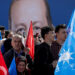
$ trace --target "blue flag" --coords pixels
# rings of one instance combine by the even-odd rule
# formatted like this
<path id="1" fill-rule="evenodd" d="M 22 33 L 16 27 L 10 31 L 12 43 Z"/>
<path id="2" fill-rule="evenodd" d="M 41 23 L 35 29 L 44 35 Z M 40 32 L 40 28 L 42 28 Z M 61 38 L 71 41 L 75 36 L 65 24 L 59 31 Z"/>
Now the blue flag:
<path id="1" fill-rule="evenodd" d="M 2 40 L 1 31 L 0 32 L 0 40 Z"/>
<path id="2" fill-rule="evenodd" d="M 9 75 L 17 75 L 16 66 L 15 59 L 14 57 L 9 68 Z"/>
<path id="3" fill-rule="evenodd" d="M 57 66 L 55 70 L 55 75 L 75 75 L 75 9 L 72 15 L 72 19 L 71 17 L 70 24 L 69 22 L 71 29 L 70 27 L 70 31 L 66 40 L 64 44 L 61 49 L 60 53 L 59 54 L 59 58 Z"/>

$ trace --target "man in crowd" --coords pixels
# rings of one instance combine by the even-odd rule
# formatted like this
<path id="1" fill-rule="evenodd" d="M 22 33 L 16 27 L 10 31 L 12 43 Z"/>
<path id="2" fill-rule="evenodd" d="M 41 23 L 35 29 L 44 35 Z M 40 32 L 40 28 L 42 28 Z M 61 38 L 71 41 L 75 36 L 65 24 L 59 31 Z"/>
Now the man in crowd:
<path id="1" fill-rule="evenodd" d="M 22 42 L 22 37 L 20 35 L 16 34 L 14 36 L 13 34 L 12 40 L 11 44 L 12 42 L 12 46 L 13 48 L 9 50 L 9 51 L 4 54 L 4 59 L 7 66 L 7 68 L 9 68 L 13 58 L 15 57 L 16 59 L 17 56 L 21 56 L 21 55 L 26 57 L 27 59 L 27 63 L 29 63 L 29 69 L 31 67 L 32 63 L 32 61 L 29 55 L 30 54 L 25 54 L 24 48 Z"/>
<path id="2" fill-rule="evenodd" d="M 58 55 L 63 44 L 67 36 L 66 25 L 65 24 L 61 24 L 57 26 L 56 26 L 55 30 L 56 36 L 56 41 L 53 42 L 51 46 L 51 51 L 53 55 L 54 59 L 58 60 L 59 56 Z"/>
<path id="3" fill-rule="evenodd" d="M 34 75 L 54 75 L 53 71 L 52 73 L 53 70 L 52 70 L 54 66 L 55 68 L 57 61 L 54 61 L 53 57 L 51 53 L 51 48 L 50 47 L 54 37 L 54 32 L 53 28 L 45 27 L 44 26 L 41 30 L 41 35 L 44 40 L 45 41 L 41 44 L 37 46 L 39 47 L 35 48 L 35 52 L 36 51 L 34 62 Z"/>

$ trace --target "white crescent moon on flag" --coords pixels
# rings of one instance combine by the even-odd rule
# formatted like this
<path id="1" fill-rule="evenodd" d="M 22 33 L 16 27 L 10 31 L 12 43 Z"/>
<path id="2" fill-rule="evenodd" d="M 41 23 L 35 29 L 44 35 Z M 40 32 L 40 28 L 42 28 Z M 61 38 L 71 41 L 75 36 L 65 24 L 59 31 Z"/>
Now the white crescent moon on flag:
<path id="1" fill-rule="evenodd" d="M 4 73 L 4 75 L 7 75 L 7 70 L 4 68 L 6 67 L 0 66 L 0 71 L 1 69 Z"/>

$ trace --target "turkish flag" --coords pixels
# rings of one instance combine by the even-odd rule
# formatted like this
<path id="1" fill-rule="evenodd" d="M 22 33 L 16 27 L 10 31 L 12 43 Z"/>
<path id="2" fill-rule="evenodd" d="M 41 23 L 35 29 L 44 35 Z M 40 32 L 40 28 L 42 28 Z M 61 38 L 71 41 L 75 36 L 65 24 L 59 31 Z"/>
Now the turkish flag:
<path id="1" fill-rule="evenodd" d="M 0 75 L 9 75 L 8 70 L 5 63 L 4 59 L 2 55 L 1 50 L 0 51 Z"/>
<path id="2" fill-rule="evenodd" d="M 31 22 L 28 34 L 26 42 L 26 48 L 27 46 L 30 50 L 29 51 L 29 53 L 32 59 L 34 59 L 34 41 L 33 32 L 32 21 Z"/>

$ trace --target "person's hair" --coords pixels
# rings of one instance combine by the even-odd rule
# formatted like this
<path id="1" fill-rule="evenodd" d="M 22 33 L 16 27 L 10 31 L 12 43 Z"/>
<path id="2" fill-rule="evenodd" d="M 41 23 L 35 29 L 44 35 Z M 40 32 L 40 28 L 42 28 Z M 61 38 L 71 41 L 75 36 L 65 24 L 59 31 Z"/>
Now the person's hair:
<path id="1" fill-rule="evenodd" d="M 10 31 L 9 30 L 5 30 L 5 38 L 7 38 L 7 37 L 10 33 Z"/>
<path id="2" fill-rule="evenodd" d="M 46 16 L 48 24 L 51 28 L 52 25 L 52 22 L 50 13 L 50 9 L 48 4 L 48 0 L 44 0 L 46 7 Z M 12 0 L 11 5 L 10 3 L 9 15 L 9 27 L 8 25 L 9 29 L 11 29 L 11 25 L 12 21 L 11 18 L 11 10 L 12 6 L 15 1 L 20 1 L 18 0 Z"/>
<path id="3" fill-rule="evenodd" d="M 0 26 L 0 30 L 5 30 L 5 27 L 4 26 Z"/>
<path id="4" fill-rule="evenodd" d="M 22 36 L 18 34 L 14 34 L 12 38 L 12 42 L 13 40 L 13 38 L 17 38 L 21 39 L 22 42 Z"/>
<path id="5" fill-rule="evenodd" d="M 59 29 L 66 29 L 67 25 L 66 27 L 66 24 L 60 24 L 58 25 L 57 25 L 55 29 L 55 33 L 57 33 L 61 30 Z"/>
<path id="6" fill-rule="evenodd" d="M 48 34 L 50 32 L 48 31 L 53 31 L 54 29 L 55 28 L 51 27 L 46 26 L 46 27 L 41 28 L 41 35 L 44 40 L 45 38 L 45 34 Z"/>
<path id="7" fill-rule="evenodd" d="M 20 64 L 18 63 L 20 62 L 24 62 L 26 66 L 27 62 L 27 61 L 25 57 L 23 56 L 19 56 L 17 57 L 16 58 L 16 65 Z"/>
<path id="8" fill-rule="evenodd" d="M 17 57 L 16 58 L 16 63 L 17 75 L 30 75 L 30 71 L 28 70 L 26 66 L 27 64 L 27 60 L 25 56 L 21 56 L 21 55 Z M 23 72 L 19 72 L 18 69 L 18 65 L 20 62 L 24 62 L 25 64 L 24 68 L 25 66 L 25 68 Z"/>

